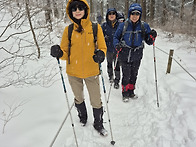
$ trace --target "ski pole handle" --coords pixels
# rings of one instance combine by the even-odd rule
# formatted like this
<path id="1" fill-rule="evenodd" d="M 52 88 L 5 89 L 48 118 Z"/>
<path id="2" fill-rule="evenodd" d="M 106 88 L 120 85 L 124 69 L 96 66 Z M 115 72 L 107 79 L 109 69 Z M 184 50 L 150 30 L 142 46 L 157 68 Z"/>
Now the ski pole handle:
<path id="1" fill-rule="evenodd" d="M 155 44 L 155 39 L 151 34 L 150 37 L 153 41 L 153 47 Z"/>
<path id="2" fill-rule="evenodd" d="M 58 62 L 59 65 L 60 63 L 59 58 L 57 56 L 56 58 Z"/>
<path id="3" fill-rule="evenodd" d="M 119 54 L 122 49 L 121 47 L 120 50 L 117 50 L 116 48 L 117 54 L 116 55 L 116 59 L 114 69 L 115 71 L 117 63 Z"/>

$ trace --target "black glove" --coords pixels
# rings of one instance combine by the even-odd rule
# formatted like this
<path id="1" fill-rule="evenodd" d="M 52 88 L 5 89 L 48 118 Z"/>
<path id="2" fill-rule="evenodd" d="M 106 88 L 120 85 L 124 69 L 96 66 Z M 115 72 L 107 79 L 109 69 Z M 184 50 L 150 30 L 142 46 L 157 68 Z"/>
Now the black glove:
<path id="1" fill-rule="evenodd" d="M 120 51 L 122 48 L 120 43 L 118 44 L 117 44 L 115 48 L 116 48 L 116 51 Z"/>
<path id="2" fill-rule="evenodd" d="M 151 38 L 152 37 L 154 40 L 157 36 L 157 33 L 153 28 L 149 34 Z"/>
<path id="3" fill-rule="evenodd" d="M 63 56 L 63 51 L 61 50 L 59 45 L 54 45 L 51 47 L 51 51 L 50 55 L 54 57 L 59 58 Z"/>
<path id="4" fill-rule="evenodd" d="M 105 58 L 105 53 L 103 51 L 99 50 L 95 50 L 94 54 L 95 52 L 95 55 L 93 55 L 93 59 L 96 63 L 100 63 L 99 64 L 103 62 Z"/>
<path id="5" fill-rule="evenodd" d="M 117 44 L 115 48 L 116 48 L 116 52 L 117 50 L 118 52 L 122 50 L 122 48 L 127 46 L 124 40 L 123 40 Z"/>

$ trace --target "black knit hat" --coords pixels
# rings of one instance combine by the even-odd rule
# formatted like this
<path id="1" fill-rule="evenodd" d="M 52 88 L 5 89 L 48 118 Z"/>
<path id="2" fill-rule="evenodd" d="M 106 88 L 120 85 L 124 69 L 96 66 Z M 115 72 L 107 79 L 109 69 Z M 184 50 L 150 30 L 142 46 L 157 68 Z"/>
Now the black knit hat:
<path id="1" fill-rule="evenodd" d="M 74 22 L 78 24 L 78 28 L 75 30 L 78 32 L 82 32 L 83 31 L 83 27 L 81 25 L 81 19 L 77 20 L 79 19 L 74 18 L 72 12 L 72 8 L 76 7 L 80 7 L 79 6 L 83 8 L 84 8 L 85 13 L 82 19 L 86 19 L 88 15 L 88 8 L 86 4 L 82 1 L 78 0 L 75 0 L 71 2 L 68 9 L 69 11 L 69 16 Z"/>
<path id="2" fill-rule="evenodd" d="M 72 14 L 72 8 L 79 6 L 83 8 L 84 8 L 85 14 L 82 19 L 86 19 L 88 15 L 88 10 L 87 6 L 83 1 L 75 0 L 74 1 L 70 3 L 69 8 L 69 15 L 71 19 L 75 21 Z"/>
<path id="3" fill-rule="evenodd" d="M 75 0 L 71 2 L 69 8 L 72 8 L 76 6 L 80 6 L 87 7 L 85 3 L 83 1 L 77 0 Z"/>

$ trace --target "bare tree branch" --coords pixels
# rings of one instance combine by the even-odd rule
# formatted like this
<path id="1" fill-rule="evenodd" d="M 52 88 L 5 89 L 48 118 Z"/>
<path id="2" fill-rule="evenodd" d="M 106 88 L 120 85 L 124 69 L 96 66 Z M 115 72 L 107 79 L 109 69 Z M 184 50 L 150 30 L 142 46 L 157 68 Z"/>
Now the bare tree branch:
<path id="1" fill-rule="evenodd" d="M 38 58 L 40 58 L 40 48 L 38 44 L 34 30 L 32 24 L 30 15 L 29 4 L 29 0 L 25 0 L 26 4 L 26 10 L 29 22 L 32 33 L 34 41 L 37 47 L 38 51 Z"/>
<path id="2" fill-rule="evenodd" d="M 22 113 L 23 110 L 19 110 L 18 112 L 18 109 L 24 105 L 25 103 L 26 105 L 26 101 L 23 101 L 18 104 L 16 105 L 10 105 L 6 103 L 5 104 L 8 108 L 7 112 L 5 109 L 1 112 L 2 117 L 1 115 L 0 120 L 3 121 L 4 124 L 3 125 L 2 133 L 4 134 L 5 133 L 5 129 L 8 123 L 9 122 L 14 118 L 18 116 Z"/>

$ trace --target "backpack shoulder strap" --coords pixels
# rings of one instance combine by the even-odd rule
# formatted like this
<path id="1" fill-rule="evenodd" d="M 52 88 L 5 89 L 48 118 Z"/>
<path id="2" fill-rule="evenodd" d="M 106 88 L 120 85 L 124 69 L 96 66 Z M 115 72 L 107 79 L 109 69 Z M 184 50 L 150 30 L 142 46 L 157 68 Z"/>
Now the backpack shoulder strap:
<path id="1" fill-rule="evenodd" d="M 74 23 L 73 25 L 73 23 L 69 25 L 68 28 L 68 38 L 69 42 L 68 47 L 68 64 L 70 64 L 70 56 L 71 42 L 71 38 L 73 30 Z M 94 39 L 95 49 L 97 48 L 97 35 L 98 27 L 97 23 L 93 23 L 92 21 L 92 26 Z"/>
<path id="2" fill-rule="evenodd" d="M 97 49 L 97 38 L 98 24 L 97 23 L 93 23 L 92 21 L 92 26 L 94 39 L 95 49 Z"/>
<path id="3" fill-rule="evenodd" d="M 142 38 L 144 41 L 145 37 L 145 32 L 144 21 L 141 21 L 141 29 L 142 33 L 141 31 L 142 35 Z"/>
<path id="4" fill-rule="evenodd" d="M 128 21 L 126 20 L 124 23 L 123 32 L 122 30 L 121 38 L 121 42 L 123 39 L 123 37 L 127 29 L 128 25 Z"/>
<path id="5" fill-rule="evenodd" d="M 73 23 L 69 25 L 68 28 L 68 38 L 69 42 L 68 47 L 68 64 L 70 64 L 70 56 L 71 42 L 71 38 L 73 30 L 74 23 L 73 25 Z"/>

